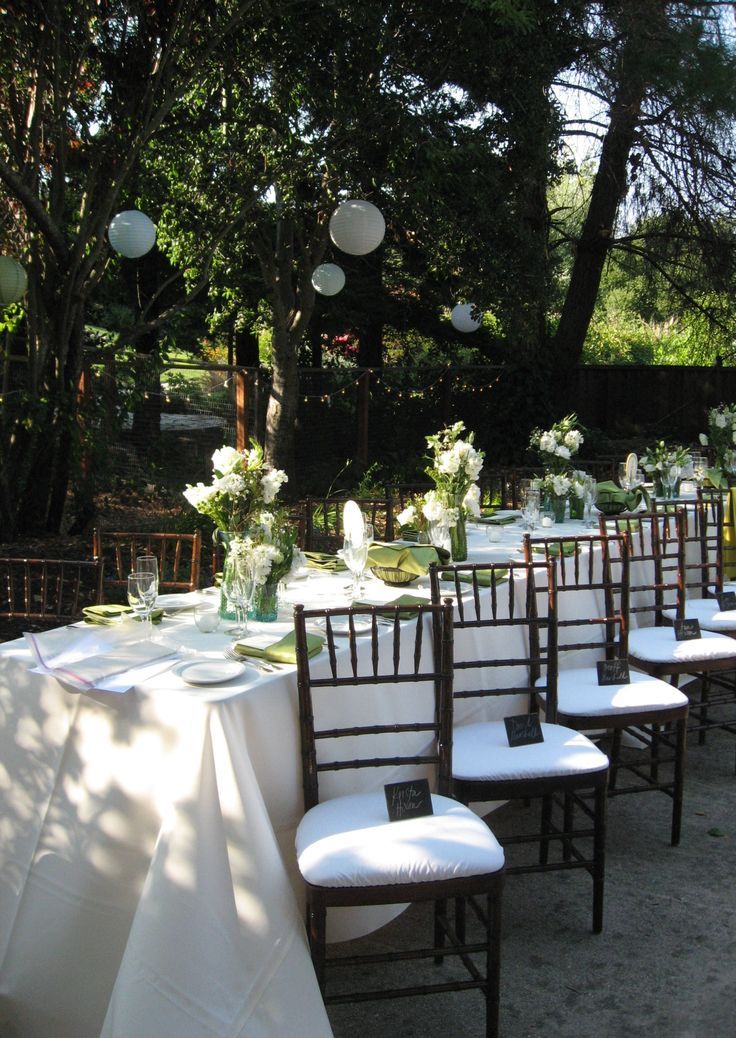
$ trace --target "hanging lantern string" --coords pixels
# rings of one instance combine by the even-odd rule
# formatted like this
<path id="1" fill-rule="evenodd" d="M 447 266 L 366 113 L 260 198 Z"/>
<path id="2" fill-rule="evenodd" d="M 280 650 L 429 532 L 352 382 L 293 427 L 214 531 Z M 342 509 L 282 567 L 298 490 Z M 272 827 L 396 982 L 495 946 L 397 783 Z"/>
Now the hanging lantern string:
<path id="1" fill-rule="evenodd" d="M 334 398 L 347 393 L 361 382 L 363 378 L 363 373 L 356 379 L 337 390 L 330 393 L 325 393 L 303 394 L 302 398 L 305 403 L 311 401 L 317 400 L 323 403 L 330 403 Z"/>

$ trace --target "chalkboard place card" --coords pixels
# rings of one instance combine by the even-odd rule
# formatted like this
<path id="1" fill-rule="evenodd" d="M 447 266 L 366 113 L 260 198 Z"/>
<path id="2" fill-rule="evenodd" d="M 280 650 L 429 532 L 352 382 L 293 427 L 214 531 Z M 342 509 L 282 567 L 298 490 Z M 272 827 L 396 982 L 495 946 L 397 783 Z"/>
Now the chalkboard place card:
<path id="1" fill-rule="evenodd" d="M 687 618 L 674 621 L 674 627 L 676 640 L 683 641 L 697 639 L 701 637 L 699 621 L 697 618 Z"/>
<path id="2" fill-rule="evenodd" d="M 543 742 L 544 738 L 538 716 L 534 714 L 524 714 L 505 717 L 504 719 L 509 747 L 514 747 Z"/>
<path id="3" fill-rule="evenodd" d="M 628 661 L 624 659 L 612 659 L 614 660 L 597 661 L 598 682 L 599 686 L 624 684 L 630 682 L 630 674 Z"/>
<path id="4" fill-rule="evenodd" d="M 398 821 L 413 817 L 419 817 L 433 814 L 431 795 L 428 779 L 417 779 L 395 783 L 384 784 L 389 821 Z"/>
<path id="5" fill-rule="evenodd" d="M 717 594 L 717 598 L 719 610 L 722 611 L 736 610 L 736 592 L 732 591 L 724 591 Z"/>

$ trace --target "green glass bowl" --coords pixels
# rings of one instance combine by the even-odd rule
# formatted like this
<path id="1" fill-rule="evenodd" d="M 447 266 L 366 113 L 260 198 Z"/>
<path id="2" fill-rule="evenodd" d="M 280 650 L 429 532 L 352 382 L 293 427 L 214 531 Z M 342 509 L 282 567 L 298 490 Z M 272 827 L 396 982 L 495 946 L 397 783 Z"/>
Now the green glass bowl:
<path id="1" fill-rule="evenodd" d="M 374 575 L 387 584 L 394 586 L 405 586 L 417 579 L 417 575 L 403 569 L 374 566 L 371 570 Z"/>

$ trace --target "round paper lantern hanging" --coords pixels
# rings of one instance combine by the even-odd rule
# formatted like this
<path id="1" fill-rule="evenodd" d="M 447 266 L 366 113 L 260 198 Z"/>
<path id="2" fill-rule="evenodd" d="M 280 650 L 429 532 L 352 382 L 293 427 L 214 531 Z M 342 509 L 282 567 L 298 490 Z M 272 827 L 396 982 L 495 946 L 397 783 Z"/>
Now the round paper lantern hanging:
<path id="1" fill-rule="evenodd" d="M 0 305 L 5 306 L 20 300 L 25 293 L 27 286 L 27 276 L 24 268 L 15 258 L 8 256 L 0 256 Z"/>
<path id="2" fill-rule="evenodd" d="M 151 250 L 156 240 L 156 227 L 147 215 L 137 210 L 127 210 L 117 214 L 110 223 L 108 230 L 108 238 L 113 249 L 124 257 L 131 258 L 139 258 Z"/>
<path id="3" fill-rule="evenodd" d="M 346 278 L 343 269 L 335 264 L 329 263 L 325 263 L 316 267 L 313 272 L 311 280 L 315 291 L 326 296 L 332 296 L 340 292 L 344 286 Z"/>
<path id="4" fill-rule="evenodd" d="M 473 311 L 478 309 L 472 304 L 462 304 L 458 303 L 454 307 L 451 313 L 451 322 L 454 328 L 460 332 L 465 333 L 469 333 L 476 330 L 480 327 L 481 321 L 472 316 Z"/>
<path id="5" fill-rule="evenodd" d="M 340 204 L 330 217 L 329 228 L 332 241 L 342 251 L 351 255 L 364 255 L 374 250 L 381 242 L 385 234 L 385 220 L 379 209 L 370 202 L 363 200 L 349 200 Z"/>

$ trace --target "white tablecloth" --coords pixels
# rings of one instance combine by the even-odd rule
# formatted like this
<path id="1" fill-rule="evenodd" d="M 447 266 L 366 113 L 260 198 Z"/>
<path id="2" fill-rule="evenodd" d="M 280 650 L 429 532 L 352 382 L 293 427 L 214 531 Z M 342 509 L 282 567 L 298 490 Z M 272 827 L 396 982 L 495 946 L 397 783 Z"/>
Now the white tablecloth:
<path id="1" fill-rule="evenodd" d="M 299 881 L 293 851 L 293 834 L 302 812 L 295 669 L 264 676 L 250 669 L 224 686 L 196 688 L 185 685 L 174 668 L 123 695 L 70 693 L 54 677 L 29 672 L 30 656 L 21 642 L 0 645 L 0 1032 L 23 1038 L 143 1038 L 164 1035 L 180 1038 L 328 1038 L 331 1032 L 311 966 L 301 915 Z M 228 634 L 200 635 L 186 613 L 165 621 L 160 633 L 189 652 L 221 653 Z M 520 556 L 521 532 L 502 526 L 502 543 L 489 544 L 483 529 L 470 530 L 471 557 L 479 562 Z M 345 574 L 293 583 L 290 598 L 316 605 L 340 604 Z M 331 919 L 335 938 L 371 929 L 387 917 L 378 909 L 374 916 L 348 914 Z M 481 700 L 459 702 L 458 724 L 489 714 Z M 400 590 L 373 581 L 365 596 L 392 599 Z M 525 705 L 510 697 L 489 709 L 513 714 Z M 554 533 L 581 533 L 580 522 L 555 528 Z M 455 652 L 474 652 L 463 632 Z M 427 580 L 407 590 L 428 595 Z M 268 625 L 275 635 L 287 629 L 287 623 Z"/>

